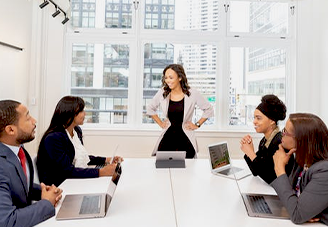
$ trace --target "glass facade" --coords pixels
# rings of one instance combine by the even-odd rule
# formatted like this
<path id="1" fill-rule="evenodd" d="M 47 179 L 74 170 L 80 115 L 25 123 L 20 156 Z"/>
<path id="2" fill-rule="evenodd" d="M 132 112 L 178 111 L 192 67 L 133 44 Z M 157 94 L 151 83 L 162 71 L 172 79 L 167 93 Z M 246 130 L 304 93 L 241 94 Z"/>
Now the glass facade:
<path id="1" fill-rule="evenodd" d="M 286 64 L 287 60 L 287 48 L 277 45 L 270 47 L 262 45 L 259 41 L 256 45 L 248 45 L 248 41 L 259 36 L 264 41 L 286 37 L 289 33 L 289 3 L 268 1 L 178 0 L 147 0 L 143 1 L 121 0 L 72 0 L 72 17 L 71 22 L 74 28 L 93 28 L 93 35 L 103 37 L 109 34 L 109 38 L 101 41 L 86 37 L 81 39 L 82 33 L 78 34 L 79 42 L 72 42 L 71 89 L 71 94 L 83 97 L 87 104 L 87 122 L 92 123 L 117 124 L 128 124 L 128 118 L 131 114 L 130 102 L 139 104 L 143 107 L 134 107 L 133 111 L 139 110 L 137 122 L 146 123 L 153 123 L 152 119 L 145 115 L 147 105 L 158 90 L 162 85 L 161 81 L 163 69 L 169 64 L 178 63 L 184 66 L 190 86 L 200 91 L 203 95 L 213 106 L 217 116 L 219 108 L 218 97 L 224 96 L 217 81 L 229 81 L 228 100 L 223 100 L 221 104 L 228 106 L 228 119 L 224 120 L 229 125 L 251 125 L 255 106 L 259 103 L 261 96 L 270 93 L 277 94 L 284 102 L 286 98 L 286 79 L 289 75 Z M 141 80 L 142 92 L 141 97 L 131 94 L 132 85 L 129 86 L 131 78 L 131 70 L 140 72 L 133 81 Z M 243 45 L 235 46 L 226 42 L 232 34 L 236 34 L 241 41 L 245 40 Z M 117 33 L 112 36 L 110 32 L 118 29 L 127 29 L 127 32 Z M 202 112 L 196 109 L 194 118 L 198 120 Z M 206 125 L 215 125 L 215 119 L 208 119 Z M 180 33 L 185 37 L 181 41 Z M 209 36 L 217 38 L 209 40 Z M 224 14 L 224 5 L 227 9 Z M 134 52 L 133 58 L 130 51 Z M 125 42 L 127 36 L 129 40 Z M 143 55 L 143 59 L 138 58 Z"/>
<path id="2" fill-rule="evenodd" d="M 77 44 L 73 44 L 73 55 L 71 71 L 72 71 L 71 93 L 74 95 L 81 96 L 86 101 L 86 122 L 91 123 L 120 124 L 127 124 L 128 102 L 129 61 L 129 46 L 125 45 L 95 44 L 97 45 Z M 94 61 L 94 51 L 99 55 L 103 52 L 103 62 Z M 99 69 L 101 68 L 102 65 L 104 70 L 94 70 L 94 68 Z"/>
<path id="3" fill-rule="evenodd" d="M 133 8 L 132 4 L 131 6 L 132 0 L 106 0 L 105 13 L 105 27 L 108 28 L 131 28 L 132 24 L 132 6 Z"/>
<path id="4" fill-rule="evenodd" d="M 266 94 L 276 94 L 282 101 L 286 102 L 286 93 L 285 89 L 286 85 L 286 49 L 255 48 L 233 47 L 230 50 L 230 99 L 229 112 L 230 116 L 229 125 L 252 125 L 253 119 L 253 113 L 256 107 L 260 102 L 262 96 Z M 279 61 L 275 61 L 276 55 L 279 52 Z M 260 63 L 256 60 L 256 59 L 260 59 Z"/>
<path id="5" fill-rule="evenodd" d="M 258 34 L 288 34 L 289 3 L 276 2 L 256 1 L 253 2 L 249 1 L 231 1 L 230 6 L 231 13 L 230 14 L 230 28 L 229 28 L 231 32 L 249 33 Z"/>
<path id="6" fill-rule="evenodd" d="M 71 3 L 71 19 L 73 27 L 76 27 L 91 28 L 95 27 L 96 7 L 96 0 L 72 0 Z"/>

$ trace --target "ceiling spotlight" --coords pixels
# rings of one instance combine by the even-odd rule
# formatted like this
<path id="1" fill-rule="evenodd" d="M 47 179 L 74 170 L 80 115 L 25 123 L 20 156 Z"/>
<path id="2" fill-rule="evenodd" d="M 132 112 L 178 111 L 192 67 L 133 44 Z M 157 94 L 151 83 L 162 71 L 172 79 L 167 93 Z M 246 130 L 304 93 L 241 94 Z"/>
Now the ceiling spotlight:
<path id="1" fill-rule="evenodd" d="M 56 7 L 56 11 L 52 14 L 52 17 L 56 17 L 59 13 L 60 15 L 60 10 Z"/>
<path id="2" fill-rule="evenodd" d="M 66 16 L 65 14 L 65 18 L 62 22 L 62 24 L 64 24 L 69 21 L 69 17 L 68 19 Z"/>
<path id="3" fill-rule="evenodd" d="M 49 2 L 45 0 L 42 4 L 39 5 L 39 6 L 41 9 L 48 5 L 49 3 Z"/>

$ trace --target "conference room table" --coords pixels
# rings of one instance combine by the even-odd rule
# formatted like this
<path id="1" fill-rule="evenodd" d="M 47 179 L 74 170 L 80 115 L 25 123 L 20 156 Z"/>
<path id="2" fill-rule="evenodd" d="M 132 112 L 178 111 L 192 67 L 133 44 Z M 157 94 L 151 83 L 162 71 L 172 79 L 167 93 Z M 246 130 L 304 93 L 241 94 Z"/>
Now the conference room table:
<path id="1" fill-rule="evenodd" d="M 241 197 L 240 192 L 271 194 L 276 194 L 273 188 L 257 177 L 251 175 L 240 180 L 236 180 L 212 174 L 210 170 L 210 164 L 208 159 L 198 159 L 186 160 L 186 168 L 156 169 L 155 164 L 155 158 L 126 158 L 122 164 L 122 174 L 106 216 L 101 218 L 66 220 L 57 220 L 53 217 L 37 225 L 39 227 L 89 227 L 93 226 L 102 227 L 197 227 L 211 226 L 238 227 L 243 226 L 258 227 L 296 226 L 290 220 L 249 217 Z M 59 186 L 63 189 L 63 197 L 68 194 L 93 193 L 106 193 L 111 177 L 106 177 L 87 179 L 68 179 Z M 248 168 L 244 160 L 232 160 L 233 166 Z M 305 226 L 325 226 L 320 223 L 306 223 Z M 61 201 L 56 208 L 56 215 L 61 205 Z"/>

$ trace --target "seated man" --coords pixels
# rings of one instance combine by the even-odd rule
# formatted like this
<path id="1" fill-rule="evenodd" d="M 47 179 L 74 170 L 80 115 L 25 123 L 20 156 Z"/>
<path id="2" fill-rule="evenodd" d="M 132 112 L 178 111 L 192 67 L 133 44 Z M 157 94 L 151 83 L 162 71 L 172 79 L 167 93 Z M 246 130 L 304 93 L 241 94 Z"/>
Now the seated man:
<path id="1" fill-rule="evenodd" d="M 42 183 L 39 185 L 33 183 L 33 178 L 34 172 L 31 158 L 22 145 L 25 143 L 33 140 L 35 136 L 36 120 L 30 116 L 27 108 L 18 102 L 10 100 L 2 100 L 0 103 L 0 227 L 11 227 L 15 226 L 24 227 L 33 226 L 55 215 L 55 207 L 61 198 L 62 190 L 54 186 L 47 186 Z M 32 200 L 38 201 L 32 205 Z"/>

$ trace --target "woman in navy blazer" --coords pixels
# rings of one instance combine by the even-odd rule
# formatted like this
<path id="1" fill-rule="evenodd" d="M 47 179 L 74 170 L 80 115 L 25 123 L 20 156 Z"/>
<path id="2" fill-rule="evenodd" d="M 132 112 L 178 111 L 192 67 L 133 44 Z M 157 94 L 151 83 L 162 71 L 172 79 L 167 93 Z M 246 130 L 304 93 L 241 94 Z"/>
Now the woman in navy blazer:
<path id="1" fill-rule="evenodd" d="M 271 184 L 273 186 L 282 202 L 287 209 L 292 221 L 297 224 L 303 223 L 308 221 L 312 222 L 319 221 L 328 225 L 328 129 L 322 120 L 318 117 L 312 114 L 302 113 L 291 114 L 282 133 L 283 135 L 281 144 L 273 157 L 274 159 L 275 170 L 277 177 Z M 295 153 L 295 164 L 293 170 L 289 176 L 286 175 L 285 167 L 293 153 Z M 286 154 L 284 149 L 290 150 Z"/>
<path id="2" fill-rule="evenodd" d="M 82 129 L 77 125 L 82 125 L 84 120 L 85 114 L 84 110 L 85 104 L 82 98 L 71 96 L 65 96 L 59 101 L 57 105 L 49 127 L 44 134 L 41 140 L 39 147 L 36 166 L 37 164 L 40 182 L 50 185 L 53 184 L 57 186 L 61 184 L 66 178 L 93 178 L 101 176 L 111 176 L 115 169 L 115 164 L 107 165 L 103 168 L 99 169 L 93 168 L 78 168 L 74 166 L 74 159 L 76 154 L 74 146 L 69 136 L 77 135 L 82 145 L 83 145 L 82 134 Z M 89 155 L 90 162 L 87 165 L 94 165 L 108 163 L 110 162 L 110 158 L 101 157 L 97 157 Z"/>

